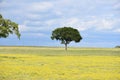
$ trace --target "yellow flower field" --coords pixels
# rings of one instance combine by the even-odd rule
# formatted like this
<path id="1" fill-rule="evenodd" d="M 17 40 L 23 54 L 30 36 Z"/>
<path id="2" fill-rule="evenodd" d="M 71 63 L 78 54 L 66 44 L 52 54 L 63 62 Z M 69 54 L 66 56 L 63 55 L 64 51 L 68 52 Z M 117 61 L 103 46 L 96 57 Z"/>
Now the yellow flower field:
<path id="1" fill-rule="evenodd" d="M 6 53 L 0 53 L 0 80 L 120 80 L 120 56 L 103 56 L 97 55 L 93 56 L 87 55 L 89 56 L 64 55 L 60 55 L 48 56 L 32 54 L 16 54 L 10 53 L 4 54 Z"/>

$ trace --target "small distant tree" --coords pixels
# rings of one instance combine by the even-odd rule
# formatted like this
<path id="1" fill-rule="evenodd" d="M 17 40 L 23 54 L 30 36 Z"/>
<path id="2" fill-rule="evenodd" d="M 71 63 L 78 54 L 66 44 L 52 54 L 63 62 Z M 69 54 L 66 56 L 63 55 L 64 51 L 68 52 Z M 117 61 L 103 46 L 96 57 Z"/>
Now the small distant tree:
<path id="1" fill-rule="evenodd" d="M 120 48 L 120 46 L 115 46 L 115 48 Z"/>
<path id="2" fill-rule="evenodd" d="M 71 27 L 64 27 L 62 28 L 58 28 L 53 31 L 52 30 L 52 34 L 51 39 L 54 40 L 54 39 L 62 41 L 61 42 L 61 44 L 65 44 L 65 50 L 67 50 L 67 45 L 72 41 L 76 42 L 80 42 L 80 41 L 82 38 L 78 30 Z"/>
<path id="3" fill-rule="evenodd" d="M 18 27 L 18 23 L 17 25 L 16 23 L 11 21 L 12 20 L 6 19 L 4 19 L 0 13 L 0 38 L 6 38 L 10 35 L 8 34 L 14 34 L 12 33 L 16 34 L 19 39 L 20 39 L 20 35 Z"/>

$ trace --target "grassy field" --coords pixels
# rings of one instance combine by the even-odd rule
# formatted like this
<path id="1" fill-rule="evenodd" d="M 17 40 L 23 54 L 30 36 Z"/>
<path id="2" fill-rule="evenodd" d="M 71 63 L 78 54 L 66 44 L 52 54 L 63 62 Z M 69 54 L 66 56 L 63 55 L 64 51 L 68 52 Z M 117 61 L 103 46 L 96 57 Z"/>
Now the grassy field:
<path id="1" fill-rule="evenodd" d="M 64 51 L 64 48 L 60 48 L 44 47 L 0 47 L 0 80 L 120 80 L 120 49 L 116 48 L 68 48 L 68 51 Z"/>

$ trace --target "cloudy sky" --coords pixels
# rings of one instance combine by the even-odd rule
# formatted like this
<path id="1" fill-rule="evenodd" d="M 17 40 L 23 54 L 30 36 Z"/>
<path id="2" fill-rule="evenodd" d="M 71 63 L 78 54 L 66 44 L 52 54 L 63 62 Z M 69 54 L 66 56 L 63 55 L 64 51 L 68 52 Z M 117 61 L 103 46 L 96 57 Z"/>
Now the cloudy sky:
<path id="1" fill-rule="evenodd" d="M 89 47 L 113 47 L 117 45 L 120 45 L 120 0 L 0 0 L 0 13 L 4 18 L 9 19 L 19 24 L 19 28 L 21 33 L 21 38 L 19 41 L 15 35 L 11 35 L 7 38 L 1 38 L 0 41 L 0 45 L 13 45 L 42 46 L 62 46 L 59 41 L 54 41 L 50 39 L 51 33 L 54 29 L 59 27 L 70 26 L 79 30 L 81 35 L 83 38 L 81 42 L 80 43 L 76 43 L 72 42 L 69 46 Z"/>

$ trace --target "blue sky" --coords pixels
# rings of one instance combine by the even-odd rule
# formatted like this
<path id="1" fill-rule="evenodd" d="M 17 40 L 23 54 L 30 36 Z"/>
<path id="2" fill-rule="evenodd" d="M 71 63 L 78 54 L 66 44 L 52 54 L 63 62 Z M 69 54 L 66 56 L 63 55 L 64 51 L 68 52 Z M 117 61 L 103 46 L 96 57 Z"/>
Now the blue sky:
<path id="1" fill-rule="evenodd" d="M 120 45 L 120 0 L 0 0 L 0 13 L 2 14 L 4 18 L 9 19 L 19 24 L 19 29 L 21 33 L 21 38 L 19 41 L 15 35 L 11 35 L 7 38 L 1 38 L 0 41 L 0 45 L 8 45 L 35 46 L 63 46 L 65 45 L 61 45 L 59 41 L 52 40 L 50 39 L 51 33 L 54 29 L 59 27 L 70 26 L 79 30 L 81 35 L 83 38 L 80 43 L 76 43 L 72 42 L 68 45 L 70 46 L 85 47 L 115 47 L 116 45 Z"/>

